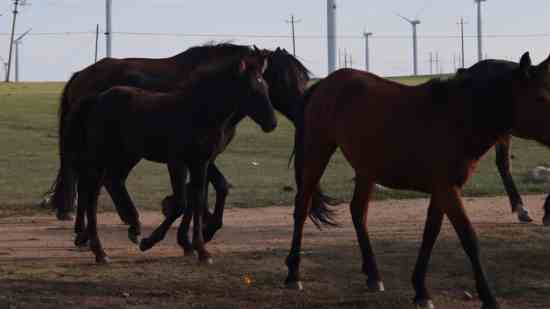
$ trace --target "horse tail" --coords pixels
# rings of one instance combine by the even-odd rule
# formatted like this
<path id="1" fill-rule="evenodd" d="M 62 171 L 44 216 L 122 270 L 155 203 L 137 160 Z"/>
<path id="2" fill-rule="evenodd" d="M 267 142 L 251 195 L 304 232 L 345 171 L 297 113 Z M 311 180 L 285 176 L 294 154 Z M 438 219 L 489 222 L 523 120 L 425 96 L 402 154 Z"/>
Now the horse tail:
<path id="1" fill-rule="evenodd" d="M 304 153 L 305 143 L 304 139 L 305 127 L 305 109 L 312 94 L 318 86 L 319 82 L 309 88 L 303 97 L 303 101 L 301 105 L 297 110 L 295 121 L 295 142 L 291 157 L 294 156 L 295 179 L 298 190 L 301 185 L 304 163 Z M 330 205 L 335 205 L 337 202 L 323 193 L 318 183 L 312 195 L 312 205 L 310 209 L 309 216 L 313 223 L 320 229 L 322 225 L 335 226 L 338 224 L 333 220 L 334 211 L 328 207 Z"/>
<path id="2" fill-rule="evenodd" d="M 65 220 L 70 219 L 69 213 L 74 210 L 74 203 L 76 195 L 76 184 L 78 180 L 74 166 L 75 152 L 78 141 L 78 132 L 75 131 L 75 126 L 78 122 L 75 116 L 81 112 L 82 106 L 79 106 L 76 110 L 72 110 L 72 104 L 67 95 L 67 91 L 79 73 L 75 73 L 64 87 L 58 112 L 58 140 L 60 164 L 56 178 L 49 192 L 51 195 L 51 204 L 56 211 L 56 215 L 59 220 Z"/>

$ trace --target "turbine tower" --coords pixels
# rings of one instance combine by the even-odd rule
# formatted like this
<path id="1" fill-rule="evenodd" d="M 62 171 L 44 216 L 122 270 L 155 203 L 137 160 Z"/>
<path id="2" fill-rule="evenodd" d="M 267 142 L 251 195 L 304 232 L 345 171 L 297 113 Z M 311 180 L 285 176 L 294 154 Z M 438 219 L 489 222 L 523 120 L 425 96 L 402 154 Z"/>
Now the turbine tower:
<path id="1" fill-rule="evenodd" d="M 477 4 L 477 30 L 478 50 L 478 61 L 481 61 L 483 58 L 482 37 L 482 19 L 481 2 L 487 1 L 485 0 L 474 0 Z"/>
<path id="2" fill-rule="evenodd" d="M 365 39 L 365 69 L 366 71 L 370 71 L 370 58 L 369 41 L 369 37 L 373 35 L 373 33 L 364 31 L 363 34 L 363 35 Z"/>
<path id="3" fill-rule="evenodd" d="M 416 19 L 412 20 L 405 17 L 399 14 L 397 14 L 397 15 L 410 24 L 411 24 L 412 28 L 413 51 L 413 71 L 414 75 L 418 75 L 418 61 L 417 42 L 417 30 L 416 28 L 419 23 L 420 25 L 420 20 Z"/>
<path id="4" fill-rule="evenodd" d="M 327 0 L 327 39 L 328 71 L 327 75 L 336 70 L 336 11 L 337 7 L 336 4 L 336 0 Z"/>
<path id="5" fill-rule="evenodd" d="M 106 0 L 106 29 L 105 33 L 106 37 L 106 57 L 111 57 L 112 47 L 112 27 L 111 29 L 112 23 L 112 4 L 111 0 Z"/>
<path id="6" fill-rule="evenodd" d="M 19 46 L 22 42 L 22 39 L 32 30 L 30 29 L 29 29 L 14 40 L 15 50 L 15 82 L 19 82 L 19 65 L 20 61 Z"/>

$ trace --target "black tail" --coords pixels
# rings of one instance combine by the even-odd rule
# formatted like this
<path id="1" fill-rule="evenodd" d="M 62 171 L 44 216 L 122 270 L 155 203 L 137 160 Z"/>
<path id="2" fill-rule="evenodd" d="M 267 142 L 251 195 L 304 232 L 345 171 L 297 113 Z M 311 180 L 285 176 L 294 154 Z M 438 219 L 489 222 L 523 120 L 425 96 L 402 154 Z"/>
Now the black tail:
<path id="1" fill-rule="evenodd" d="M 58 220 L 65 220 L 70 218 L 69 213 L 73 211 L 74 207 L 74 202 L 76 195 L 76 188 L 77 178 L 73 166 L 73 160 L 70 148 L 75 148 L 71 141 L 72 129 L 71 120 L 69 116 L 72 107 L 67 95 L 67 91 L 78 74 L 76 72 L 66 84 L 62 93 L 61 100 L 58 112 L 58 139 L 60 166 L 55 181 L 46 195 L 51 195 L 50 203 L 56 211 Z"/>
<path id="2" fill-rule="evenodd" d="M 317 87 L 319 83 L 317 83 L 309 88 L 303 97 L 303 101 L 300 108 L 297 109 L 295 121 L 295 142 L 291 157 L 294 156 L 295 179 L 297 187 L 300 189 L 303 170 L 304 154 L 304 123 L 305 117 L 304 112 L 310 97 Z M 337 200 L 324 195 L 318 183 L 312 197 L 312 207 L 311 205 L 309 216 L 313 223 L 319 228 L 323 225 L 334 226 L 338 224 L 333 220 L 334 211 L 328 206 L 337 204 Z"/>

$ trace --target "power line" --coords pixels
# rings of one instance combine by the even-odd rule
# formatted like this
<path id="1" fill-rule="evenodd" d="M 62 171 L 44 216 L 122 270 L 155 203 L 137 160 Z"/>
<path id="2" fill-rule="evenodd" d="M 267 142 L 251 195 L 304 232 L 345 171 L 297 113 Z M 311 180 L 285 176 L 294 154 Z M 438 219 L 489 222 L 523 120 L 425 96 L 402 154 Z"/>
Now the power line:
<path id="1" fill-rule="evenodd" d="M 180 33 L 158 32 L 112 32 L 113 35 L 126 36 L 162 36 L 185 37 L 208 38 L 266 38 L 264 39 L 277 38 L 286 39 L 292 37 L 287 34 L 224 34 L 206 33 Z M 539 38 L 550 37 L 550 33 L 535 33 L 531 34 L 484 34 L 483 38 Z M 29 36 L 59 36 L 82 35 L 95 35 L 95 29 L 88 31 L 47 32 L 29 33 Z M 444 34 L 435 34 L 433 35 L 426 34 L 417 36 L 418 38 L 427 39 L 460 39 L 461 35 L 453 34 L 446 35 Z M 405 35 L 399 34 L 393 35 L 389 34 L 385 35 L 375 35 L 370 39 L 410 39 L 410 35 Z M 296 35 L 296 39 L 326 39 L 327 35 Z M 359 35 L 339 35 L 335 38 L 342 39 L 359 39 L 363 40 L 365 36 Z M 472 39 L 477 37 L 477 35 L 464 35 L 464 38 Z M 10 35 L 10 33 L 4 32 L 0 32 L 0 36 Z"/>

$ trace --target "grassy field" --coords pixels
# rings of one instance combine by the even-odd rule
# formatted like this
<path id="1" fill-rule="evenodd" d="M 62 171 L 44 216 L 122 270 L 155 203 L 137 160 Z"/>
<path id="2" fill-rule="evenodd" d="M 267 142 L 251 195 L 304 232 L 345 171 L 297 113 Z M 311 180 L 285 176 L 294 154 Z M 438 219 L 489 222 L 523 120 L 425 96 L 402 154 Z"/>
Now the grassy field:
<path id="1" fill-rule="evenodd" d="M 23 83 L 19 84 L 0 84 L 0 213 L 5 216 L 14 212 L 25 213 L 36 211 L 34 205 L 39 201 L 42 193 L 48 189 L 55 175 L 57 167 L 56 114 L 62 83 Z M 264 134 L 248 120 L 240 125 L 237 136 L 226 152 L 216 162 L 234 186 L 228 200 L 228 207 L 253 207 L 271 205 L 290 205 L 295 193 L 284 187 L 293 186 L 293 171 L 286 167 L 293 142 L 293 127 L 280 116 L 280 126 L 274 133 Z M 129 189 L 137 205 L 143 208 L 158 209 L 159 202 L 169 191 L 167 171 L 164 166 L 143 161 L 132 173 L 129 180 Z M 526 181 L 527 171 L 537 165 L 550 163 L 549 156 L 544 148 L 532 142 L 516 139 L 513 143 L 513 172 L 521 192 L 528 193 L 544 192 L 548 186 Z M 465 194 L 473 196 L 501 195 L 504 191 L 494 164 L 494 154 L 491 150 L 465 189 Z M 321 182 L 328 193 L 342 200 L 348 200 L 353 186 L 353 173 L 339 153 L 333 159 Z M 399 198 L 420 196 L 415 193 L 399 191 L 385 191 L 378 194 L 377 198 Z M 424 81 L 425 77 L 415 78 L 404 77 L 396 79 L 404 83 L 413 84 Z M 102 205 L 111 205 L 107 201 L 103 193 Z"/>

